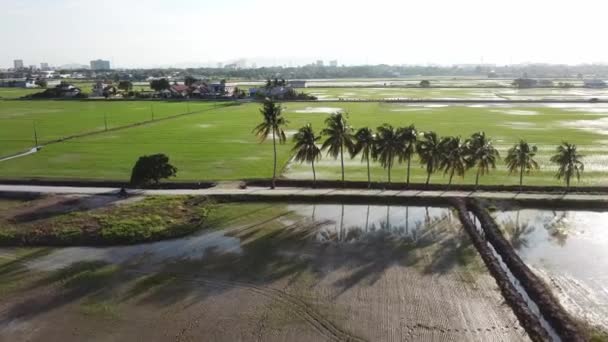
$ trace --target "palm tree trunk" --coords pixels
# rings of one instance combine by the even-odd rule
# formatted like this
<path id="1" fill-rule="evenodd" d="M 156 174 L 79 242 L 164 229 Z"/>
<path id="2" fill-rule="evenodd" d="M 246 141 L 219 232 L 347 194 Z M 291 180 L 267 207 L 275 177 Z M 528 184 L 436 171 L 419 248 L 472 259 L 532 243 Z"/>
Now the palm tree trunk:
<path id="1" fill-rule="evenodd" d="M 570 176 L 568 175 L 566 175 L 566 191 L 569 191 L 570 185 Z"/>
<path id="2" fill-rule="evenodd" d="M 277 154 L 276 143 L 275 128 L 273 127 L 272 131 L 273 141 L 274 159 L 273 176 L 272 180 L 271 189 L 275 189 L 276 170 L 277 166 Z"/>
<path id="3" fill-rule="evenodd" d="M 340 146 L 341 164 L 342 180 L 342 184 L 344 188 L 345 186 L 345 181 L 344 164 L 343 147 L 343 145 Z"/>
<path id="4" fill-rule="evenodd" d="M 431 173 L 431 172 L 427 170 L 427 174 L 426 185 L 428 186 L 430 181 Z"/>
<path id="5" fill-rule="evenodd" d="M 523 173 L 524 169 L 523 164 L 520 169 L 520 193 L 523 189 Z"/>
<path id="6" fill-rule="evenodd" d="M 475 188 L 477 189 L 478 185 L 479 185 L 479 181 L 480 173 L 481 169 L 478 168 L 476 176 Z"/>
<path id="7" fill-rule="evenodd" d="M 456 169 L 452 169 L 452 172 L 451 170 L 449 181 L 448 186 L 451 186 L 453 177 L 455 170 Z"/>
<path id="8" fill-rule="evenodd" d="M 368 188 L 371 188 L 371 182 L 370 169 L 370 165 L 369 156 L 366 158 L 367 162 L 367 168 L 368 184 Z"/>
<path id="9" fill-rule="evenodd" d="M 314 163 L 314 158 L 312 159 L 312 163 L 313 179 L 313 187 L 317 186 L 316 185 L 316 173 Z"/>
<path id="10" fill-rule="evenodd" d="M 388 170 L 388 184 L 392 183 L 391 182 L 391 166 L 389 163 Z"/>
<path id="11" fill-rule="evenodd" d="M 406 183 L 409 187 L 410 179 L 410 174 L 411 160 L 411 156 L 409 156 L 408 159 L 407 172 L 407 176 Z"/>

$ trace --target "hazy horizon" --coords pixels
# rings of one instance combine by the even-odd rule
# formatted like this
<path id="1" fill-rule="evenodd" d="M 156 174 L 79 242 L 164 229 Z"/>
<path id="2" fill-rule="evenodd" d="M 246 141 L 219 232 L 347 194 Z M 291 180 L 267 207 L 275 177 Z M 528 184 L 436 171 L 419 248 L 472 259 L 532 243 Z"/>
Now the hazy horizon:
<path id="1" fill-rule="evenodd" d="M 598 1 L 580 0 L 576 6 L 546 0 L 528 1 L 468 0 L 457 2 L 435 0 L 415 2 L 387 0 L 354 2 L 309 0 L 301 5 L 285 3 L 277 0 L 215 2 L 184 0 L 178 6 L 162 0 L 131 1 L 33 0 L 12 1 L 0 0 L 0 43 L 4 50 L 0 57 L 0 68 L 12 67 L 14 59 L 22 59 L 26 65 L 39 65 L 42 61 L 57 66 L 74 63 L 87 65 L 93 59 L 110 59 L 113 68 L 179 67 L 213 65 L 217 62 L 229 63 L 242 58 L 259 66 L 276 65 L 302 65 L 321 59 L 326 63 L 335 59 L 341 65 L 382 64 L 400 65 L 509 64 L 534 63 L 567 64 L 608 63 L 608 49 L 601 44 L 600 34 L 603 30 L 602 10 L 607 6 Z"/>

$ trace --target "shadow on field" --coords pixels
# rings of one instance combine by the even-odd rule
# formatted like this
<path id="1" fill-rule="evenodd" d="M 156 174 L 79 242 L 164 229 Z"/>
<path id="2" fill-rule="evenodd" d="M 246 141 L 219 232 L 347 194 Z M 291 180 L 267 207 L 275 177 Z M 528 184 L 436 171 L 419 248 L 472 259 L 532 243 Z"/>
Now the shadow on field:
<path id="1" fill-rule="evenodd" d="M 240 239 L 240 251 L 226 252 L 217 247 L 206 249 L 200 257 L 167 260 L 162 263 L 147 263 L 145 257 L 122 264 L 111 264 L 101 261 L 75 262 L 65 268 L 49 272 L 22 290 L 33 293 L 24 301 L 15 303 L 0 315 L 0 323 L 19 318 L 30 318 L 72 303 L 85 299 L 154 306 L 161 308 L 182 301 L 196 303 L 234 288 L 250 289 L 254 292 L 265 291 L 277 281 L 282 280 L 288 284 L 313 287 L 325 280 L 335 288 L 335 298 L 356 286 L 371 286 L 380 279 L 389 267 L 415 267 L 424 275 L 442 275 L 460 266 L 467 266 L 475 255 L 470 253 L 470 241 L 450 212 L 446 215 L 426 218 L 416 228 L 394 225 L 384 220 L 373 225 L 363 224 L 359 227 L 349 227 L 348 232 L 324 235 L 323 226 L 337 223 L 298 215 L 282 204 L 258 204 L 252 208 L 245 205 L 226 210 L 211 218 L 208 225 L 214 228 L 229 227 L 223 230 L 227 236 Z M 18 259 L 0 268 L 1 281 L 10 281 L 16 272 L 2 271 L 31 260 Z M 50 286 L 56 286 L 57 290 L 43 291 Z M 43 253 L 29 258 L 44 257 Z"/>

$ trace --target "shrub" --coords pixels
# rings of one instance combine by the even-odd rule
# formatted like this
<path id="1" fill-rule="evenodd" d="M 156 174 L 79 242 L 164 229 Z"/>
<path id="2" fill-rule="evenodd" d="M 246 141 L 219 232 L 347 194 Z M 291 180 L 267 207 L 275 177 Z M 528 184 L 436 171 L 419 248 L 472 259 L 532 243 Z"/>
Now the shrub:
<path id="1" fill-rule="evenodd" d="M 160 180 L 175 176 L 177 172 L 177 169 L 169 163 L 169 157 L 163 154 L 153 154 L 155 155 L 144 156 L 140 157 L 133 168 L 130 183 L 135 186 L 146 186 L 152 184 L 158 184 Z"/>

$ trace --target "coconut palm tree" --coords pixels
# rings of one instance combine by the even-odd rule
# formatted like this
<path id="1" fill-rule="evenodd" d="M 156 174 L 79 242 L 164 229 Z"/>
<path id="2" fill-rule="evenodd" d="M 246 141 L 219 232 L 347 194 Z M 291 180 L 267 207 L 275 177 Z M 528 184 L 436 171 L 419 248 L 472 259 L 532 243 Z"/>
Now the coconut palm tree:
<path id="1" fill-rule="evenodd" d="M 391 170 L 394 164 L 395 159 L 403 148 L 403 144 L 396 130 L 390 124 L 385 124 L 377 128 L 377 134 L 376 141 L 373 152 L 374 159 L 379 161 L 382 167 L 388 170 L 388 183 L 391 184 Z"/>
<path id="2" fill-rule="evenodd" d="M 440 142 L 440 152 L 441 150 L 439 168 L 443 170 L 445 175 L 449 173 L 450 175 L 448 185 L 451 185 L 454 174 L 464 177 L 467 168 L 466 153 L 464 145 L 460 137 L 443 137 Z"/>
<path id="3" fill-rule="evenodd" d="M 307 125 L 299 129 L 293 138 L 295 144 L 292 150 L 295 153 L 294 160 L 300 162 L 310 162 L 312 166 L 313 176 L 313 184 L 316 184 L 316 180 L 315 161 L 320 159 L 321 155 L 321 151 L 316 143 L 321 137 L 315 135 L 312 125 L 308 124 Z"/>
<path id="4" fill-rule="evenodd" d="M 370 159 L 375 145 L 375 136 L 373 131 L 369 128 L 365 127 L 358 130 L 354 135 L 355 139 L 355 143 L 352 152 L 351 157 L 353 158 L 361 153 L 361 162 L 365 161 L 367 164 L 367 168 L 368 188 L 371 187 L 370 163 Z"/>
<path id="5" fill-rule="evenodd" d="M 496 161 L 499 157 L 499 152 L 493 145 L 491 140 L 486 137 L 485 132 L 477 132 L 472 135 L 465 144 L 467 157 L 468 166 L 477 168 L 477 171 L 475 185 L 477 187 L 479 183 L 480 174 L 482 176 L 489 173 L 491 169 L 496 169 Z"/>
<path id="6" fill-rule="evenodd" d="M 580 176 L 584 169 L 584 164 L 582 161 L 582 156 L 577 151 L 577 146 L 574 144 L 569 144 L 568 142 L 564 142 L 559 146 L 557 147 L 556 154 L 551 157 L 551 161 L 559 166 L 556 176 L 558 180 L 563 178 L 566 183 L 566 188 L 569 189 L 572 176 L 576 176 L 577 180 L 580 180 Z"/>
<path id="7" fill-rule="evenodd" d="M 529 145 L 523 138 L 520 142 L 516 144 L 508 150 L 505 160 L 510 174 L 512 174 L 519 170 L 520 176 L 520 191 L 523 184 L 523 176 L 524 172 L 529 173 L 533 170 L 539 170 L 539 165 L 534 159 L 538 148 L 534 145 Z"/>
<path id="8" fill-rule="evenodd" d="M 430 131 L 422 133 L 422 139 L 418 140 L 416 148 L 418 155 L 419 155 L 421 164 L 423 164 L 426 170 L 427 174 L 426 184 L 428 185 L 430 180 L 431 174 L 434 173 L 439 166 L 439 162 L 441 153 L 440 146 L 440 140 L 435 132 Z"/>
<path id="9" fill-rule="evenodd" d="M 407 161 L 407 169 L 406 184 L 409 185 L 410 181 L 410 175 L 411 159 L 416 151 L 417 131 L 414 125 L 410 125 L 409 127 L 399 128 L 398 131 L 399 138 L 402 140 L 403 148 L 399 156 L 399 161 L 402 162 Z"/>
<path id="10" fill-rule="evenodd" d="M 344 172 L 344 148 L 346 148 L 348 152 L 351 152 L 354 146 L 353 128 L 348 124 L 347 115 L 340 112 L 338 112 L 329 116 L 325 121 L 327 127 L 321 132 L 322 135 L 327 136 L 327 139 L 323 142 L 322 147 L 323 150 L 328 150 L 328 154 L 335 159 L 340 155 L 341 161 L 341 168 L 342 180 L 343 186 L 345 181 Z"/>
<path id="11" fill-rule="evenodd" d="M 255 127 L 253 131 L 259 139 L 261 144 L 267 139 L 269 135 L 272 135 L 274 156 L 274 162 L 272 182 L 271 189 L 275 188 L 276 173 L 277 165 L 277 157 L 276 140 L 278 139 L 280 143 L 285 143 L 286 137 L 283 128 L 287 125 L 288 121 L 282 116 L 282 108 L 280 104 L 277 104 L 273 101 L 269 99 L 265 99 L 263 106 L 260 110 L 260 112 L 263 116 L 263 121 Z"/>

